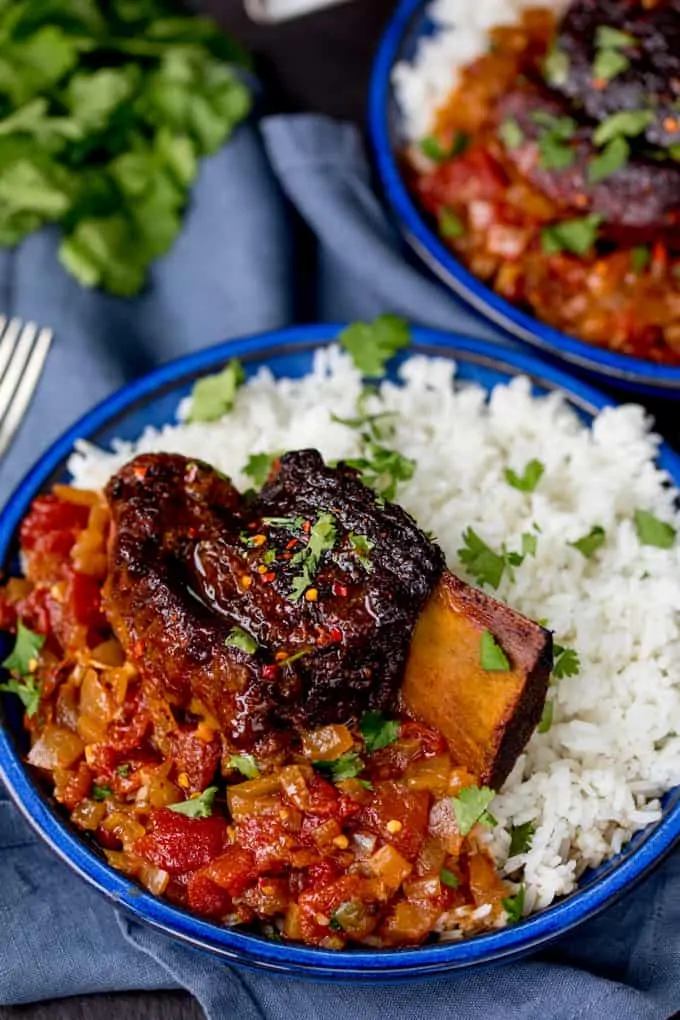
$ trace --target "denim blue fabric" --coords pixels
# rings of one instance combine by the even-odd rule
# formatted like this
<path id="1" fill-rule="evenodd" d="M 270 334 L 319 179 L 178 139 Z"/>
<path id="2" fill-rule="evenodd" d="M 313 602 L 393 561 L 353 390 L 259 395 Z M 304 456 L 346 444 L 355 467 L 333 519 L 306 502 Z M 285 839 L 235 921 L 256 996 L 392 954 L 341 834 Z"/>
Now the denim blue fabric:
<path id="1" fill-rule="evenodd" d="M 125 381 L 172 357 L 232 336 L 288 325 L 301 307 L 311 319 L 349 320 L 392 311 L 424 324 L 509 343 L 498 331 L 451 296 L 406 255 L 375 194 L 360 138 L 353 128 L 316 117 L 276 117 L 241 129 L 228 147 L 203 165 L 184 232 L 171 253 L 155 267 L 150 289 L 136 300 L 123 301 L 80 289 L 59 267 L 55 259 L 56 237 L 47 231 L 30 238 L 15 251 L 0 251 L 0 310 L 54 327 L 56 339 L 36 400 L 9 457 L 0 465 L 0 500 L 52 439 L 79 415 Z M 198 998 L 210 1020 L 329 1020 L 338 1018 L 422 1020 L 664 1020 L 680 1007 L 680 856 L 676 853 L 622 902 L 557 943 L 548 953 L 512 965 L 410 985 L 356 989 L 295 981 L 233 968 L 182 946 L 120 915 L 41 844 L 0 790 L 0 1003 L 15 1004 L 93 992 L 184 987 Z M 299 273 L 295 228 L 301 218 L 315 237 L 315 267 Z"/>

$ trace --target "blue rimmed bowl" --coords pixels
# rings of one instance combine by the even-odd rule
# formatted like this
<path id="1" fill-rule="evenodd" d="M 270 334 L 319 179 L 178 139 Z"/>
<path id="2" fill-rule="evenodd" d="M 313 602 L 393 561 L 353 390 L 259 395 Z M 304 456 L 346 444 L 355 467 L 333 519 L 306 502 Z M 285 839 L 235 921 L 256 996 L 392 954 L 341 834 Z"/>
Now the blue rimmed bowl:
<path id="1" fill-rule="evenodd" d="M 429 0 L 400 0 L 383 36 L 375 58 L 370 87 L 369 108 L 369 126 L 377 167 L 387 199 L 403 236 L 432 271 L 452 290 L 485 316 L 519 340 L 537 348 L 550 357 L 561 359 L 603 383 L 645 394 L 673 398 L 680 398 L 680 367 L 665 366 L 594 346 L 549 326 L 498 295 L 469 271 L 442 242 L 430 221 L 418 208 L 406 186 L 401 167 L 400 155 L 406 144 L 403 128 L 403 119 L 393 86 L 392 71 L 399 61 L 412 62 L 420 41 L 437 33 L 437 27 L 428 16 Z"/>
<path id="2" fill-rule="evenodd" d="M 243 930 L 222 928 L 155 897 L 107 865 L 102 853 L 68 822 L 46 790 L 42 788 L 22 762 L 28 747 L 16 698 L 3 697 L 0 736 L 0 776 L 23 815 L 47 844 L 79 875 L 135 919 L 216 956 L 246 966 L 302 977 L 353 983 L 408 980 L 509 960 L 546 944 L 599 912 L 650 872 L 671 849 L 680 834 L 680 787 L 665 797 L 661 819 L 636 836 L 618 857 L 582 877 L 577 891 L 555 905 L 517 925 L 465 941 L 434 944 L 408 950 L 356 950 L 339 952 L 274 942 Z M 249 375 L 266 364 L 276 376 L 301 377 L 310 371 L 314 350 L 335 340 L 341 326 L 326 325 L 301 327 L 228 342 L 171 363 L 120 390 L 81 419 L 52 446 L 23 480 L 0 515 L 0 563 L 6 574 L 16 562 L 18 528 L 34 496 L 58 481 L 66 480 L 66 461 L 77 439 L 86 439 L 107 449 L 115 437 L 134 441 L 146 426 L 160 426 L 174 420 L 178 403 L 190 390 L 195 378 L 218 369 L 231 357 L 240 357 Z M 529 376 L 537 394 L 560 389 L 585 422 L 613 401 L 526 352 L 499 349 L 492 344 L 424 329 L 414 329 L 414 351 L 457 360 L 459 378 L 489 390 L 519 374 Z M 680 486 L 680 458 L 662 445 L 658 462 Z"/>

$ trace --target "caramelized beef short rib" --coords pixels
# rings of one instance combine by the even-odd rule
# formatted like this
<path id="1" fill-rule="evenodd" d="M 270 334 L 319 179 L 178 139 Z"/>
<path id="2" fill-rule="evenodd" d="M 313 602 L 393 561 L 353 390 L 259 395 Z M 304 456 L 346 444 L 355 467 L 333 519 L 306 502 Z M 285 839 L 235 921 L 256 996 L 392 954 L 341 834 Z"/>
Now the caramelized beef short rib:
<path id="1" fill-rule="evenodd" d="M 168 454 L 141 455 L 119 471 L 106 488 L 113 519 L 104 607 L 117 636 L 146 681 L 178 708 L 209 711 L 232 747 L 272 753 L 297 729 L 359 719 L 365 711 L 396 708 L 402 681 L 404 706 L 416 717 L 441 729 L 459 760 L 484 781 L 501 782 L 540 717 L 551 663 L 550 634 L 445 572 L 444 554 L 399 506 L 379 500 L 346 464 L 329 469 L 315 450 L 288 453 L 279 459 L 259 496 L 244 498 L 226 478 L 203 463 Z M 514 666 L 509 674 L 485 674 L 479 664 L 479 644 L 483 628 L 493 631 Z M 314 563 L 308 559 L 313 544 L 319 553 Z M 320 526 L 327 526 L 319 543 Z"/>

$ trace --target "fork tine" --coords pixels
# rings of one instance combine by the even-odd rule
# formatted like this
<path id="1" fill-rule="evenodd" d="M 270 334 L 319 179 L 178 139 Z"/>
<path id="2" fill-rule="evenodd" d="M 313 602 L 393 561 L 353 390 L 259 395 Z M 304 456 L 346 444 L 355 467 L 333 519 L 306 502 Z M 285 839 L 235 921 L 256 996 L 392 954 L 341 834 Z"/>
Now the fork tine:
<path id="1" fill-rule="evenodd" d="M 36 323 L 28 322 L 22 329 L 12 355 L 0 384 L 0 416 L 10 403 L 15 390 L 21 379 L 26 365 L 28 361 L 37 331 Z"/>
<path id="2" fill-rule="evenodd" d="M 3 377 L 7 366 L 14 352 L 23 324 L 21 319 L 15 317 L 9 320 L 4 315 L 0 321 L 0 380 Z"/>
<path id="3" fill-rule="evenodd" d="M 3 416 L 0 417 L 0 458 L 4 455 L 12 440 L 29 406 L 35 390 L 42 374 L 42 370 L 52 342 L 53 334 L 50 329 L 44 328 L 40 332 L 30 354 L 21 377 Z M 31 336 L 31 342 L 37 330 L 34 326 Z"/>

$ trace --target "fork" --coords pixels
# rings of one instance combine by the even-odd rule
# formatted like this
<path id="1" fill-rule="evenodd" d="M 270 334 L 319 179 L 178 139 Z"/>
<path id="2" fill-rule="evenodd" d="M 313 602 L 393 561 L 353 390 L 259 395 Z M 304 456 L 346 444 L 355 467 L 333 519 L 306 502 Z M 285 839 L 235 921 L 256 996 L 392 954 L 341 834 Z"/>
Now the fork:
<path id="1" fill-rule="evenodd" d="M 33 322 L 24 323 L 20 318 L 0 316 L 0 458 L 6 453 L 27 411 L 42 373 L 52 340 L 53 334 L 49 328 L 40 328 Z"/>

